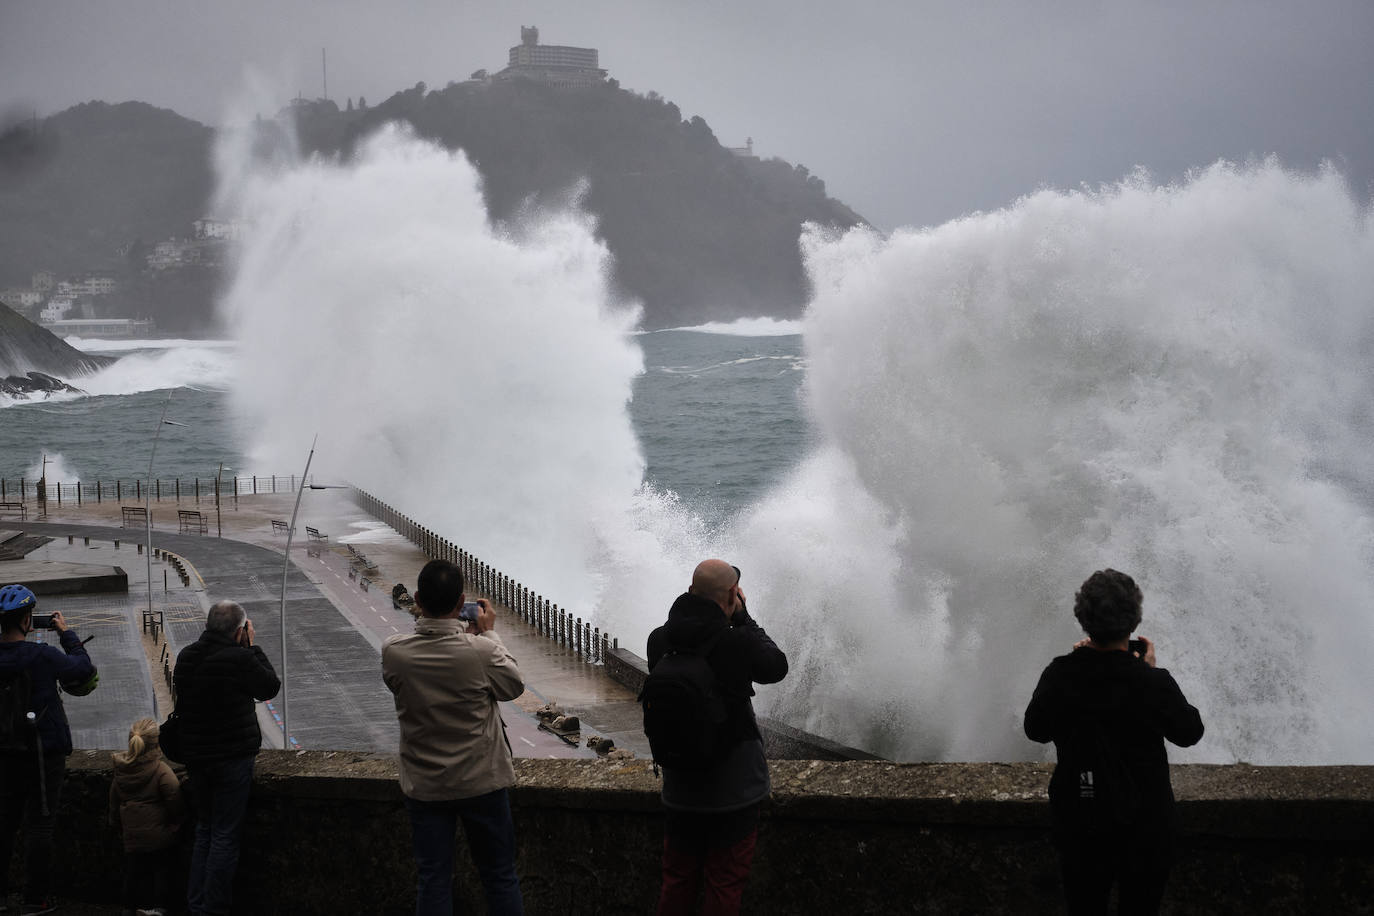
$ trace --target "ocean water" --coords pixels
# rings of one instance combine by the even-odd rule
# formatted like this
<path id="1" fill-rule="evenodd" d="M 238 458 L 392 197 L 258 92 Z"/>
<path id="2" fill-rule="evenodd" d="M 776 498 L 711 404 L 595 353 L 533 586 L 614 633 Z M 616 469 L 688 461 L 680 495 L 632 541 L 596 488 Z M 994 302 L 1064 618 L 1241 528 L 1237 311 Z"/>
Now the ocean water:
<path id="1" fill-rule="evenodd" d="M 118 365 L 77 382 L 91 393 L 14 401 L 0 400 L 0 477 L 32 482 L 42 475 L 45 456 L 49 481 L 131 480 L 146 477 L 149 458 L 154 457 L 154 477 L 213 478 L 224 464 L 224 478 L 299 474 L 306 456 L 303 451 L 290 466 L 253 466 L 246 457 L 253 437 L 234 414 L 227 386 L 239 348 L 226 341 L 166 340 L 117 341 L 68 339 L 85 352 L 113 354 L 138 365 Z M 634 382 L 630 413 L 645 456 L 645 480 L 651 487 L 675 494 L 717 525 L 759 496 L 800 460 L 807 444 L 806 423 L 798 400 L 804 364 L 796 322 L 765 321 L 637 334 L 633 339 L 644 350 L 645 370 Z M 163 426 L 155 457 L 149 444 L 165 405 L 168 418 L 185 426 Z"/>
<path id="2" fill-rule="evenodd" d="M 477 173 L 464 158 L 387 127 L 344 162 L 278 156 L 266 167 L 231 135 L 218 151 L 219 209 L 256 227 L 239 251 L 222 309 L 238 340 L 210 414 L 222 411 L 242 452 L 233 466 L 278 471 L 299 466 L 317 433 L 316 474 L 354 481 L 635 647 L 659 621 L 701 557 L 721 556 L 741 566 L 751 609 L 790 656 L 788 680 L 759 690 L 758 708 L 802 728 L 904 760 L 1047 759 L 1021 735 L 1020 717 L 1041 668 L 1080 635 L 1071 615 L 1073 592 L 1092 570 L 1111 566 L 1133 574 L 1145 593 L 1143 633 L 1203 715 L 1208 736 L 1174 761 L 1374 764 L 1374 713 L 1364 672 L 1374 647 L 1374 222 L 1334 169 L 1299 174 L 1274 161 L 1207 167 L 1170 186 L 1136 174 L 1106 188 L 1036 192 L 1005 208 L 925 229 L 802 236 L 814 295 L 798 327 L 637 334 L 638 312 L 607 285 L 610 255 L 577 208 L 488 223 Z M 38 459 L 26 435 L 19 464 Z"/>

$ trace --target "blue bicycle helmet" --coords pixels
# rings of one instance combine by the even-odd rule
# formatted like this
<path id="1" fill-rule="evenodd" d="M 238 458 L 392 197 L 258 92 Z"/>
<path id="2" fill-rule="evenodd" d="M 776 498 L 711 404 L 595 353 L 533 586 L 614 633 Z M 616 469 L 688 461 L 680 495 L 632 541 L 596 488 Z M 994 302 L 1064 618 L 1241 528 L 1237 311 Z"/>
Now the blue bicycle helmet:
<path id="1" fill-rule="evenodd" d="M 27 587 L 17 584 L 0 587 L 0 614 L 8 614 L 15 611 L 31 611 L 37 607 L 37 599 L 34 593 Z"/>

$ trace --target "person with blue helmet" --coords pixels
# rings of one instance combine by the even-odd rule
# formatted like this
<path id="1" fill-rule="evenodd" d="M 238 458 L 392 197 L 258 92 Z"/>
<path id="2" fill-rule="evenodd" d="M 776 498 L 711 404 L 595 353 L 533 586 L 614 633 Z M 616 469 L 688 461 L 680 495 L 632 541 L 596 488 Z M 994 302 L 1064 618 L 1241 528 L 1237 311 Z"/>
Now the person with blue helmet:
<path id="1" fill-rule="evenodd" d="M 82 685 L 75 693 L 96 682 L 96 670 L 79 637 L 66 623 L 60 611 L 51 615 L 51 629 L 56 630 L 61 648 L 28 640 L 38 602 L 31 589 L 17 584 L 0 588 L 0 689 L 10 700 L 11 722 L 0 723 L 5 739 L 0 745 L 0 903 L 8 903 L 8 874 L 17 832 L 22 823 L 27 846 L 26 875 L 21 914 L 45 913 L 55 909 L 51 894 L 55 815 L 65 774 L 66 757 L 72 752 L 72 740 L 58 684 Z"/>

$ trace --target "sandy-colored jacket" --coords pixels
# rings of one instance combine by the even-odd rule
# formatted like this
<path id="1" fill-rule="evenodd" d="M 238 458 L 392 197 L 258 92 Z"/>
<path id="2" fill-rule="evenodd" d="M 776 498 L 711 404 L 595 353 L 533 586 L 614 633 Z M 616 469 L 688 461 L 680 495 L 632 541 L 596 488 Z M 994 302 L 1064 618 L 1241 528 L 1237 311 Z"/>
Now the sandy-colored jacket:
<path id="1" fill-rule="evenodd" d="M 516 779 L 497 701 L 515 699 L 525 690 L 521 672 L 494 630 L 477 637 L 467 634 L 461 620 L 419 617 L 413 634 L 395 634 L 385 641 L 382 651 L 383 680 L 393 694 L 400 727 L 400 785 L 404 794 L 417 800 L 432 801 L 469 798 L 511 786 Z"/>

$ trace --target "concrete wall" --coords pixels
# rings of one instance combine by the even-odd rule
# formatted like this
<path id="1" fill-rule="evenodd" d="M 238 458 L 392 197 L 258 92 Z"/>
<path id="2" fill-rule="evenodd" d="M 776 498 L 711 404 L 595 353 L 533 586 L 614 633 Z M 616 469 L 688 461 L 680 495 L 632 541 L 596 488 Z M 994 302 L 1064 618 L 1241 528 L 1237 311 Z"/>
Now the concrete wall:
<path id="1" fill-rule="evenodd" d="M 770 760 L 881 760 L 876 755 L 837 743 L 768 718 L 758 717 L 757 722 L 764 739 L 766 756 Z M 607 652 L 603 660 L 607 676 L 638 694 L 642 689 L 648 674 L 647 661 L 633 652 L 617 647 Z"/>
<path id="2" fill-rule="evenodd" d="M 772 765 L 775 797 L 767 807 L 745 911 L 752 913 L 1053 913 L 1059 910 L 1057 866 L 1047 832 L 1046 764 L 895 764 L 883 762 L 776 761 Z M 1267 768 L 1241 766 L 1175 766 L 1174 779 L 1184 834 L 1165 906 L 1169 913 L 1374 913 L 1374 767 Z M 406 913 L 413 907 L 411 849 L 393 758 L 357 752 L 263 752 L 248 819 L 236 901 L 239 913 Z M 520 760 L 514 797 L 524 895 L 530 914 L 641 914 L 653 911 L 662 825 L 655 776 L 644 760 Z M 103 820 L 110 773 L 109 753 L 79 751 L 71 757 L 59 831 L 65 893 L 78 899 L 111 900 L 119 885 L 120 849 Z M 465 912 L 482 912 L 479 884 L 460 841 L 458 890 Z"/>

